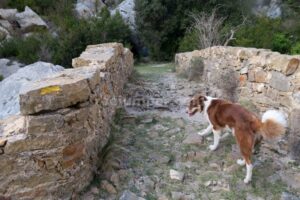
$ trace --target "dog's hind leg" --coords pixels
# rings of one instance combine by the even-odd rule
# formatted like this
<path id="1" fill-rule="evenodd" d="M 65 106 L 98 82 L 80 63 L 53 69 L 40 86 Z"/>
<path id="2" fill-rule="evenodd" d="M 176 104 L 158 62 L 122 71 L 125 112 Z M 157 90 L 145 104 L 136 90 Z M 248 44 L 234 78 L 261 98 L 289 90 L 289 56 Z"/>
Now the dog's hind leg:
<path id="1" fill-rule="evenodd" d="M 247 131 L 243 131 L 237 130 L 235 132 L 237 141 L 239 145 L 241 153 L 244 159 L 241 163 L 242 165 L 244 160 L 245 161 L 246 167 L 246 176 L 244 180 L 244 184 L 245 182 L 246 184 L 250 182 L 252 178 L 252 174 L 253 166 L 251 162 L 252 149 L 254 144 L 254 139 L 251 133 L 248 134 Z"/>
<path id="2" fill-rule="evenodd" d="M 197 133 L 201 136 L 205 136 L 209 135 L 212 131 L 213 128 L 211 124 L 209 124 L 209 125 L 206 129 L 201 132 L 199 132 Z"/>
<path id="3" fill-rule="evenodd" d="M 221 130 L 214 130 L 213 128 L 214 141 L 213 145 L 211 145 L 210 144 L 209 149 L 212 151 L 216 150 L 219 144 L 220 139 L 221 137 L 220 136 Z"/>

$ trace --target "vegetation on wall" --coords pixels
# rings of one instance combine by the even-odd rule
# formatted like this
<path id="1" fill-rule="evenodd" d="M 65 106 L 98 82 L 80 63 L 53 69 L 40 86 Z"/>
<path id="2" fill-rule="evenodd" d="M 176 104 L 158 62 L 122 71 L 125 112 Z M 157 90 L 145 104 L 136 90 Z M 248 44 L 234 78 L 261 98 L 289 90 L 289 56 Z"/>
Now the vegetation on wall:
<path id="1" fill-rule="evenodd" d="M 111 16 L 108 10 L 104 8 L 97 17 L 89 19 L 90 20 L 78 19 L 73 12 L 73 0 L 59 0 L 60 4 L 54 1 L 43 0 L 44 3 L 39 4 L 39 0 L 35 1 L 36 0 L 13 0 L 8 2 L 8 6 L 14 6 L 21 9 L 26 3 L 36 9 L 47 15 L 46 18 L 54 23 L 54 27 L 57 31 L 52 34 L 45 30 L 24 38 L 20 36 L 4 42 L 0 43 L 0 57 L 13 57 L 26 64 L 30 64 L 39 60 L 61 65 L 65 67 L 70 67 L 71 65 L 72 58 L 77 57 L 85 49 L 87 45 L 108 42 L 120 42 L 130 47 L 130 29 L 124 22 L 120 14 L 116 12 L 116 15 Z"/>
<path id="2" fill-rule="evenodd" d="M 192 41 L 195 35 L 188 29 L 192 22 L 191 13 L 195 13 L 203 11 L 208 12 L 212 11 L 214 8 L 218 7 L 219 13 L 222 16 L 226 16 L 226 21 L 231 24 L 239 23 L 242 14 L 241 9 L 238 9 L 239 1 L 221 0 L 210 1 L 200 0 L 187 0 L 183 1 L 179 0 L 135 0 L 136 6 L 135 8 L 136 12 L 136 19 L 139 36 L 144 44 L 148 49 L 150 57 L 156 60 L 169 60 L 173 58 L 174 53 L 179 50 L 189 50 L 195 47 Z"/>
<path id="3" fill-rule="evenodd" d="M 173 1 L 165 0 L 161 1 L 155 0 L 136 0 L 136 5 L 137 27 L 142 41 L 148 50 L 150 57 L 155 60 L 168 60 L 172 59 L 175 52 L 189 51 L 200 48 L 198 44 L 199 32 L 193 26 L 194 20 L 191 13 L 197 14 L 203 12 L 210 16 L 213 9 L 217 8 L 217 18 L 224 19 L 223 27 L 220 28 L 220 36 L 224 40 L 229 37 L 232 29 L 239 27 L 235 30 L 234 39 L 230 41 L 229 45 L 263 48 L 271 49 L 283 53 L 296 53 L 299 48 L 297 44 L 300 40 L 300 32 L 299 13 L 300 3 L 295 0 L 285 0 L 283 8 L 287 9 L 281 19 L 271 19 L 264 17 L 258 17 L 251 14 L 251 8 L 255 2 L 254 0 L 242 1 L 216 0 L 204 1 L 200 0 L 178 1 Z M 245 17 L 247 20 L 243 24 Z"/>
<path id="4" fill-rule="evenodd" d="M 179 52 L 190 51 L 201 48 L 206 48 L 199 45 L 199 36 L 200 32 L 195 29 L 195 18 L 191 17 L 206 13 L 208 17 L 216 7 L 216 19 L 223 19 L 222 25 L 218 30 L 220 37 L 220 44 L 222 45 L 231 32 L 232 28 L 239 26 L 235 31 L 233 40 L 230 40 L 229 45 L 262 48 L 266 48 L 283 53 L 292 54 L 300 54 L 300 25 L 299 21 L 300 11 L 300 2 L 296 0 L 283 0 L 286 10 L 282 18 L 278 19 L 271 19 L 263 17 L 256 17 L 252 15 L 250 11 L 253 4 L 254 0 L 241 1 L 239 0 L 187 0 L 183 1 L 179 0 L 135 0 L 136 6 L 135 8 L 136 12 L 137 34 L 143 47 L 141 55 L 147 56 L 152 60 L 157 61 L 172 60 L 175 53 Z M 71 59 L 78 56 L 84 49 L 87 45 L 106 42 L 121 42 L 130 47 L 132 46 L 130 29 L 123 21 L 119 13 L 110 17 L 109 10 L 103 9 L 99 15 L 100 16 L 87 20 L 77 18 L 74 13 L 74 5 L 77 0 L 2 0 L 0 4 L 1 7 L 12 7 L 22 11 L 26 5 L 30 7 L 45 19 L 50 27 L 50 31 L 43 30 L 25 38 L 17 36 L 10 40 L 0 43 L 0 57 L 13 57 L 26 64 L 28 64 L 39 60 L 51 62 L 67 67 L 71 66 Z M 243 24 L 245 17 L 248 20 Z"/>

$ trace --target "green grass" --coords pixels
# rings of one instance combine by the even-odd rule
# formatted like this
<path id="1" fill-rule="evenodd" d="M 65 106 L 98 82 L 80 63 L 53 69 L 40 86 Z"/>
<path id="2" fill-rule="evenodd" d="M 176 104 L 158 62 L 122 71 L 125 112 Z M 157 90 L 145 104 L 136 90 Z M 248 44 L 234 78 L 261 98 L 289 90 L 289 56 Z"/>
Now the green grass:
<path id="1" fill-rule="evenodd" d="M 158 74 L 162 74 L 166 73 L 173 72 L 174 66 L 174 64 L 172 63 L 168 63 L 156 64 L 152 63 L 150 64 L 137 64 L 135 67 L 136 71 L 142 75 Z"/>

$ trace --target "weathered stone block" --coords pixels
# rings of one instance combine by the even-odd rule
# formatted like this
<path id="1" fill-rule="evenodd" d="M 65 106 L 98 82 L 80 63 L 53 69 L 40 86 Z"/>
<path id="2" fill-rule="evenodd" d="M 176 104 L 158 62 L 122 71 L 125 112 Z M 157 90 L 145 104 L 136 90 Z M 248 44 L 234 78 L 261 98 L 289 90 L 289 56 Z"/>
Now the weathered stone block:
<path id="1" fill-rule="evenodd" d="M 266 93 L 265 93 L 267 97 L 268 97 L 274 100 L 275 102 L 279 96 L 279 94 L 278 90 L 276 90 L 270 87 L 269 86 L 266 90 Z"/>
<path id="2" fill-rule="evenodd" d="M 259 93 L 262 93 L 263 92 L 265 88 L 265 84 L 263 83 L 253 83 L 252 85 L 253 91 L 255 91 Z"/>
<path id="3" fill-rule="evenodd" d="M 292 58 L 289 62 L 287 67 L 285 73 L 287 76 L 294 74 L 295 71 L 297 70 L 300 63 L 300 60 L 295 58 Z"/>
<path id="4" fill-rule="evenodd" d="M 26 87 L 28 89 L 23 90 L 20 95 L 20 105 L 21 113 L 25 115 L 28 114 L 32 114 L 44 111 L 56 110 L 62 108 L 68 107 L 84 101 L 88 100 L 91 91 L 86 77 L 80 75 L 74 76 L 66 76 L 63 75 L 49 79 L 42 81 L 35 82 Z"/>
<path id="5" fill-rule="evenodd" d="M 267 81 L 267 76 L 268 76 L 266 72 L 262 70 L 258 70 L 255 74 L 255 81 L 259 83 L 266 83 Z"/>
<path id="6" fill-rule="evenodd" d="M 89 46 L 87 51 L 93 65 L 74 69 L 67 69 L 54 77 L 33 83 L 24 88 L 20 98 L 22 114 L 31 114 L 27 116 L 0 121 L 0 153 L 4 150 L 0 158 L 0 199 L 3 194 L 13 199 L 70 199 L 73 193 L 78 193 L 88 185 L 92 179 L 98 163 L 99 153 L 107 142 L 110 134 L 110 123 L 118 104 L 111 103 L 115 98 L 122 94 L 122 89 L 133 68 L 133 60 L 132 53 L 121 45 L 113 43 L 101 45 Z M 103 63 L 94 62 L 98 58 L 104 58 Z M 115 54 L 111 57 L 107 57 L 111 52 Z M 105 67 L 105 73 L 100 71 Z M 102 54 L 99 49 L 103 50 Z"/>
<path id="7" fill-rule="evenodd" d="M 239 80 L 239 86 L 242 87 L 246 85 L 247 79 L 247 75 L 243 74 L 244 75 L 240 75 Z"/>
<path id="8" fill-rule="evenodd" d="M 290 117 L 290 132 L 291 134 L 289 140 L 289 144 L 292 157 L 297 160 L 300 161 L 300 123 L 300 109 L 294 109 L 291 114 Z"/>
<path id="9" fill-rule="evenodd" d="M 293 98 L 295 102 L 295 103 L 299 104 L 300 107 L 300 90 L 293 93 Z"/>
<path id="10" fill-rule="evenodd" d="M 27 120 L 27 134 L 41 134 L 45 133 L 54 132 L 59 129 L 64 125 L 64 121 L 62 115 L 56 114 L 44 114 L 46 115 L 31 116 L 27 117 L 26 122 Z"/>
<path id="11" fill-rule="evenodd" d="M 78 58 L 74 58 L 72 61 L 72 65 L 74 68 L 81 67 L 91 66 L 95 66 L 99 67 L 102 71 L 113 71 L 114 62 L 116 62 L 116 58 L 122 54 L 123 54 L 123 45 L 119 43 L 110 43 L 106 44 L 94 45 L 89 45 L 86 49 Z"/>
<path id="12" fill-rule="evenodd" d="M 272 76 L 270 82 L 270 86 L 271 86 L 276 89 L 280 91 L 287 92 L 285 91 L 289 91 L 290 87 L 290 82 L 288 78 L 284 75 L 281 73 L 274 71 L 272 71 Z"/>
<path id="13" fill-rule="evenodd" d="M 299 64 L 299 58 L 295 58 L 295 56 L 284 55 L 278 54 L 273 53 L 267 60 L 267 66 L 272 70 L 278 71 L 283 73 L 286 75 L 290 75 L 294 73 L 297 69 Z"/>
<path id="14" fill-rule="evenodd" d="M 249 81 L 253 82 L 262 83 L 267 83 L 269 80 L 268 73 L 263 70 L 264 69 L 258 68 L 254 68 L 249 71 Z"/>

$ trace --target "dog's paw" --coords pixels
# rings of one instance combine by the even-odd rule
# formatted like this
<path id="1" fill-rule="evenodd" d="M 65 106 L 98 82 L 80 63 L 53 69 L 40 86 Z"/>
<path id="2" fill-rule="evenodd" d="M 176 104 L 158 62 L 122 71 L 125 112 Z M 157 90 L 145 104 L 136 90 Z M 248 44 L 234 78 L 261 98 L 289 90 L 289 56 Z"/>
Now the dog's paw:
<path id="1" fill-rule="evenodd" d="M 249 179 L 245 178 L 244 181 L 245 185 L 246 184 L 250 183 L 251 179 Z"/>
<path id="2" fill-rule="evenodd" d="M 205 132 L 198 132 L 197 134 L 201 136 L 205 136 Z"/>
<path id="3" fill-rule="evenodd" d="M 238 159 L 237 162 L 238 165 L 244 166 L 246 164 L 244 159 Z"/>
<path id="4" fill-rule="evenodd" d="M 217 148 L 217 146 L 211 145 L 210 144 L 208 148 L 212 151 L 215 151 Z"/>

